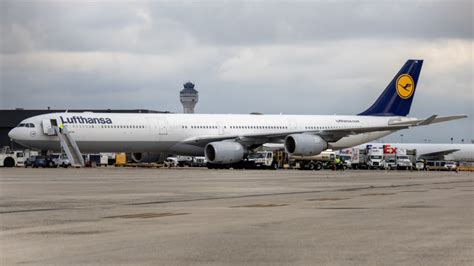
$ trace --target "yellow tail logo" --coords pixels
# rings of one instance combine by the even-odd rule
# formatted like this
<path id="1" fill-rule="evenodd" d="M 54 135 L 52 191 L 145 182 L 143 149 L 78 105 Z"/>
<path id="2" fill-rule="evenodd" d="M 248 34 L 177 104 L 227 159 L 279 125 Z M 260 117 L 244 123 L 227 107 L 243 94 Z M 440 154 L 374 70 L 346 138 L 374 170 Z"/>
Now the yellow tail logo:
<path id="1" fill-rule="evenodd" d="M 403 74 L 398 77 L 396 84 L 396 89 L 397 93 L 402 99 L 406 99 L 410 98 L 413 94 L 415 89 L 413 78 L 409 75 L 407 74 Z"/>

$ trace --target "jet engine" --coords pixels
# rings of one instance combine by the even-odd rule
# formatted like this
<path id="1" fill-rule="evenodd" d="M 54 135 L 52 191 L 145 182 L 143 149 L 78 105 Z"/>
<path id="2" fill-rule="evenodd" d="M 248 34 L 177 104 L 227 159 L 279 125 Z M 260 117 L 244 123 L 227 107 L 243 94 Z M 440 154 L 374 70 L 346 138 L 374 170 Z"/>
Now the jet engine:
<path id="1" fill-rule="evenodd" d="M 131 156 L 132 161 L 136 163 L 147 163 L 156 162 L 160 161 L 160 155 L 162 154 L 158 153 L 145 152 L 143 153 L 132 153 Z"/>
<path id="2" fill-rule="evenodd" d="M 228 164 L 237 163 L 243 160 L 244 156 L 246 156 L 248 152 L 245 147 L 240 144 L 236 142 L 226 142 L 223 141 L 219 142 L 211 142 L 205 146 L 205 156 L 208 162 L 215 164 Z"/>
<path id="3" fill-rule="evenodd" d="M 307 156 L 317 155 L 328 148 L 328 143 L 319 136 L 315 135 L 305 134 L 293 134 L 289 135 L 285 138 L 284 145 L 286 152 L 292 155 Z"/>

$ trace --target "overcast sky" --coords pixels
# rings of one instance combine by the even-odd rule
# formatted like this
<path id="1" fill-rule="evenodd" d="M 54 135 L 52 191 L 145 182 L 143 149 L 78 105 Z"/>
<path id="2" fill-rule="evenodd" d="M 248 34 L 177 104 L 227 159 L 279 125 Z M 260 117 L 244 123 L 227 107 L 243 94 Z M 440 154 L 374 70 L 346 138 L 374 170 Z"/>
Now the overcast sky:
<path id="1" fill-rule="evenodd" d="M 247 113 L 251 112 L 297 114 L 357 114 L 372 104 L 407 59 L 412 58 L 425 60 L 410 115 L 421 118 L 432 115 L 469 114 L 467 119 L 397 132 L 384 141 L 400 141 L 402 133 L 404 142 L 424 142 L 427 138 L 434 142 L 448 142 L 452 136 L 456 142 L 474 140 L 473 1 L 288 1 L 210 1 L 195 3 L 188 1 L 115 2 L 67 1 L 12 1 L 0 0 L 0 69 L 0 108 L 123 108 L 164 110 L 182 112 L 179 95 L 183 83 L 189 80 L 196 84 L 200 97 L 196 113 Z"/>

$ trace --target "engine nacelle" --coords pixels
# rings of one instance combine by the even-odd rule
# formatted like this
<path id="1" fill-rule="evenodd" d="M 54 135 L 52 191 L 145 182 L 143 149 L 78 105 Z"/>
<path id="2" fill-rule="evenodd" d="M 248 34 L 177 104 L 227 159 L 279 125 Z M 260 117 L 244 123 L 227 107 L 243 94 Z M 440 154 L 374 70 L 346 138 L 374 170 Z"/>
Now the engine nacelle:
<path id="1" fill-rule="evenodd" d="M 245 147 L 238 143 L 234 142 L 226 142 L 223 141 L 219 142 L 214 142 L 210 143 L 205 146 L 205 156 L 208 162 L 215 164 L 229 164 L 236 163 L 242 161 L 244 157 L 248 153 Z"/>
<path id="2" fill-rule="evenodd" d="M 146 152 L 142 153 L 132 153 L 131 156 L 132 161 L 136 163 L 148 163 L 160 161 L 160 157 L 161 153 L 157 153 Z"/>
<path id="3" fill-rule="evenodd" d="M 284 144 L 286 152 L 292 155 L 309 156 L 320 154 L 320 153 L 328 148 L 328 143 L 320 137 L 316 135 L 304 134 L 294 134 L 286 136 Z"/>

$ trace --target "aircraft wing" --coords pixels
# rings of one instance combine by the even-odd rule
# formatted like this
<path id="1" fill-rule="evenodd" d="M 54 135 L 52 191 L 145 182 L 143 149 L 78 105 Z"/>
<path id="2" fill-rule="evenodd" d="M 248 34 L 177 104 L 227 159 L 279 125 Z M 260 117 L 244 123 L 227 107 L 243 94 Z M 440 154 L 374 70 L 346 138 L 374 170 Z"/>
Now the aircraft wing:
<path id="1" fill-rule="evenodd" d="M 269 142 L 274 143 L 282 143 L 286 136 L 293 134 L 310 134 L 319 136 L 328 142 L 334 142 L 346 136 L 370 132 L 381 131 L 394 131 L 409 128 L 409 125 L 392 125 L 390 126 L 356 128 L 335 129 L 311 131 L 307 130 L 301 131 L 290 131 L 274 133 L 259 133 L 236 135 L 227 135 L 223 136 L 219 135 L 214 135 L 194 137 L 185 140 L 181 143 L 205 147 L 204 146 L 209 143 L 216 141 L 226 141 L 224 140 L 234 141 L 251 145 L 257 145 Z"/>
<path id="2" fill-rule="evenodd" d="M 459 149 L 451 149 L 449 150 L 439 151 L 435 152 L 418 155 L 418 156 L 420 159 L 431 160 L 444 160 L 444 156 L 448 155 L 457 151 L 459 151 Z"/>
<path id="3" fill-rule="evenodd" d="M 421 126 L 428 125 L 436 123 L 444 122 L 454 120 L 465 118 L 468 116 L 464 114 L 463 114 L 448 116 L 443 116 L 439 117 L 439 116 L 435 114 L 427 118 L 419 120 L 419 119 L 415 120 L 403 121 L 393 121 L 388 124 L 391 125 L 400 125 L 417 126 Z"/>

